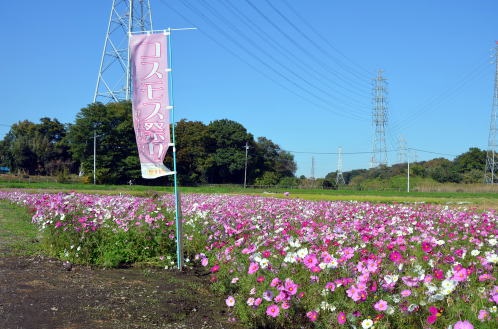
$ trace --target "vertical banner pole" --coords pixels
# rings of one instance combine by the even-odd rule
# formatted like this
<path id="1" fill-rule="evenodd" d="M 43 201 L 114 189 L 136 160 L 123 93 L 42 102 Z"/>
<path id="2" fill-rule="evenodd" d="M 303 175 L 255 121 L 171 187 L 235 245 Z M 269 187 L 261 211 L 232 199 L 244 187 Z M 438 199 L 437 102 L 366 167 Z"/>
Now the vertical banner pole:
<path id="1" fill-rule="evenodd" d="M 168 62 L 169 60 L 168 67 L 170 69 L 169 80 L 170 106 L 171 104 L 171 119 L 173 151 L 173 160 L 174 182 L 175 213 L 176 239 L 177 267 L 180 271 L 183 267 L 183 232 L 181 210 L 180 195 L 178 187 L 177 169 L 176 158 L 176 145 L 175 128 L 174 105 L 172 75 L 171 71 L 172 65 L 171 37 L 171 29 L 168 29 L 169 34 L 168 39 Z"/>

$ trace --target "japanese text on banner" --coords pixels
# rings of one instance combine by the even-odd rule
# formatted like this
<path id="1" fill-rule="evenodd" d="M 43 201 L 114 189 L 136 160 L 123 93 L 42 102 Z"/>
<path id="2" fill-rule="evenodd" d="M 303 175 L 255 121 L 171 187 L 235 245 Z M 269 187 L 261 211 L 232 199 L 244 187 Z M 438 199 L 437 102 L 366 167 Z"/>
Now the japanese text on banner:
<path id="1" fill-rule="evenodd" d="M 174 173 L 162 164 L 170 142 L 169 113 L 170 109 L 168 91 L 167 45 L 166 35 L 162 33 L 155 34 L 139 34 L 130 36 L 130 62 L 132 70 L 133 96 L 133 119 L 136 139 L 141 166 L 142 178 L 154 178 Z"/>

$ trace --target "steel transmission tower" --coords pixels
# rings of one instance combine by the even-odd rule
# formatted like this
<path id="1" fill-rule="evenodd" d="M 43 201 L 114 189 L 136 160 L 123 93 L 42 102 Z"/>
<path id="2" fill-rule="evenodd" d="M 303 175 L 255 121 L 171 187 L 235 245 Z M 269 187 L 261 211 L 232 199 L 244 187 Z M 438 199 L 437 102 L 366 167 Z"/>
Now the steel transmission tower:
<path id="1" fill-rule="evenodd" d="M 403 136 L 399 136 L 398 139 L 398 163 L 403 163 L 408 161 L 407 150 L 407 144 L 405 139 Z"/>
<path id="2" fill-rule="evenodd" d="M 381 165 L 387 165 L 387 152 L 385 134 L 385 130 L 387 122 L 387 100 L 386 93 L 387 95 L 386 80 L 382 76 L 382 70 L 378 70 L 378 77 L 374 80 L 373 95 L 373 101 L 374 105 L 373 114 L 373 123 L 375 127 L 375 130 L 373 142 L 373 147 L 371 163 L 371 168 Z"/>
<path id="3" fill-rule="evenodd" d="M 130 99 L 131 89 L 128 43 L 130 32 L 148 31 L 152 31 L 152 17 L 149 0 L 113 0 L 101 60 L 93 102 L 99 101 L 103 103 L 116 102 Z"/>
<path id="4" fill-rule="evenodd" d="M 498 180 L 497 173 L 498 173 L 497 134 L 497 129 L 498 101 L 498 42 L 496 42 L 495 53 L 495 84 L 494 95 L 491 114 L 490 126 L 488 142 L 488 146 L 485 171 L 485 184 L 495 184 Z"/>
<path id="5" fill-rule="evenodd" d="M 337 186 L 341 185 L 345 185 L 345 182 L 342 171 L 342 165 L 343 161 L 342 154 L 342 147 L 339 147 L 338 152 L 338 162 L 337 166 L 336 183 Z"/>

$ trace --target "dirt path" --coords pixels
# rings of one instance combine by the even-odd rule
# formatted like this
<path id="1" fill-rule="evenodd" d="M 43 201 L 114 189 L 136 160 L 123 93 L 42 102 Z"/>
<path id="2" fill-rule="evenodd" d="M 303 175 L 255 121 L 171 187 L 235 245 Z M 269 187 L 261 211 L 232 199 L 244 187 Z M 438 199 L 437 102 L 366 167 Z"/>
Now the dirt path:
<path id="1" fill-rule="evenodd" d="M 66 270 L 60 261 L 42 256 L 18 256 L 9 249 L 9 242 L 16 239 L 12 236 L 7 236 L 0 220 L 0 275 L 0 329 L 36 329 L 117 328 L 190 328 L 241 329 L 237 325 L 226 321 L 226 308 L 222 297 L 214 297 L 208 289 L 208 278 L 201 273 L 132 268 L 124 269 L 96 269 L 84 266 L 73 266 L 70 270 Z"/>

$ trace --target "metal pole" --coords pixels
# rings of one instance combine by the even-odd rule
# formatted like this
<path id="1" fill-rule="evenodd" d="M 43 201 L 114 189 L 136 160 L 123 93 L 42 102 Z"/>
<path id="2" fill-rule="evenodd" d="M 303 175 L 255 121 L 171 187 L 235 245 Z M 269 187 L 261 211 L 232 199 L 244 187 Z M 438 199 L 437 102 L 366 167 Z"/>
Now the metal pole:
<path id="1" fill-rule="evenodd" d="M 176 153 L 175 123 L 174 113 L 172 77 L 171 71 L 172 63 L 171 38 L 171 32 L 168 28 L 168 50 L 169 56 L 168 56 L 169 81 L 169 88 L 171 111 L 172 140 L 173 146 L 173 160 L 174 182 L 175 211 L 176 239 L 177 249 L 176 247 L 177 259 L 177 267 L 180 271 L 183 267 L 183 233 L 181 213 L 181 208 L 177 176 Z"/>
<path id="2" fill-rule="evenodd" d="M 245 149 L 246 149 L 245 156 L 245 163 L 244 180 L 244 189 L 245 189 L 247 185 L 246 186 L 247 176 L 247 167 L 248 153 L 249 145 L 248 147 L 248 142 L 246 142 Z"/>
<path id="3" fill-rule="evenodd" d="M 407 157 L 407 162 L 408 166 L 407 173 L 407 192 L 410 192 L 410 160 L 408 155 Z"/>
<path id="4" fill-rule="evenodd" d="M 94 153 L 93 156 L 93 183 L 95 186 L 96 182 L 96 130 L 94 126 L 94 134 L 93 149 Z"/>

